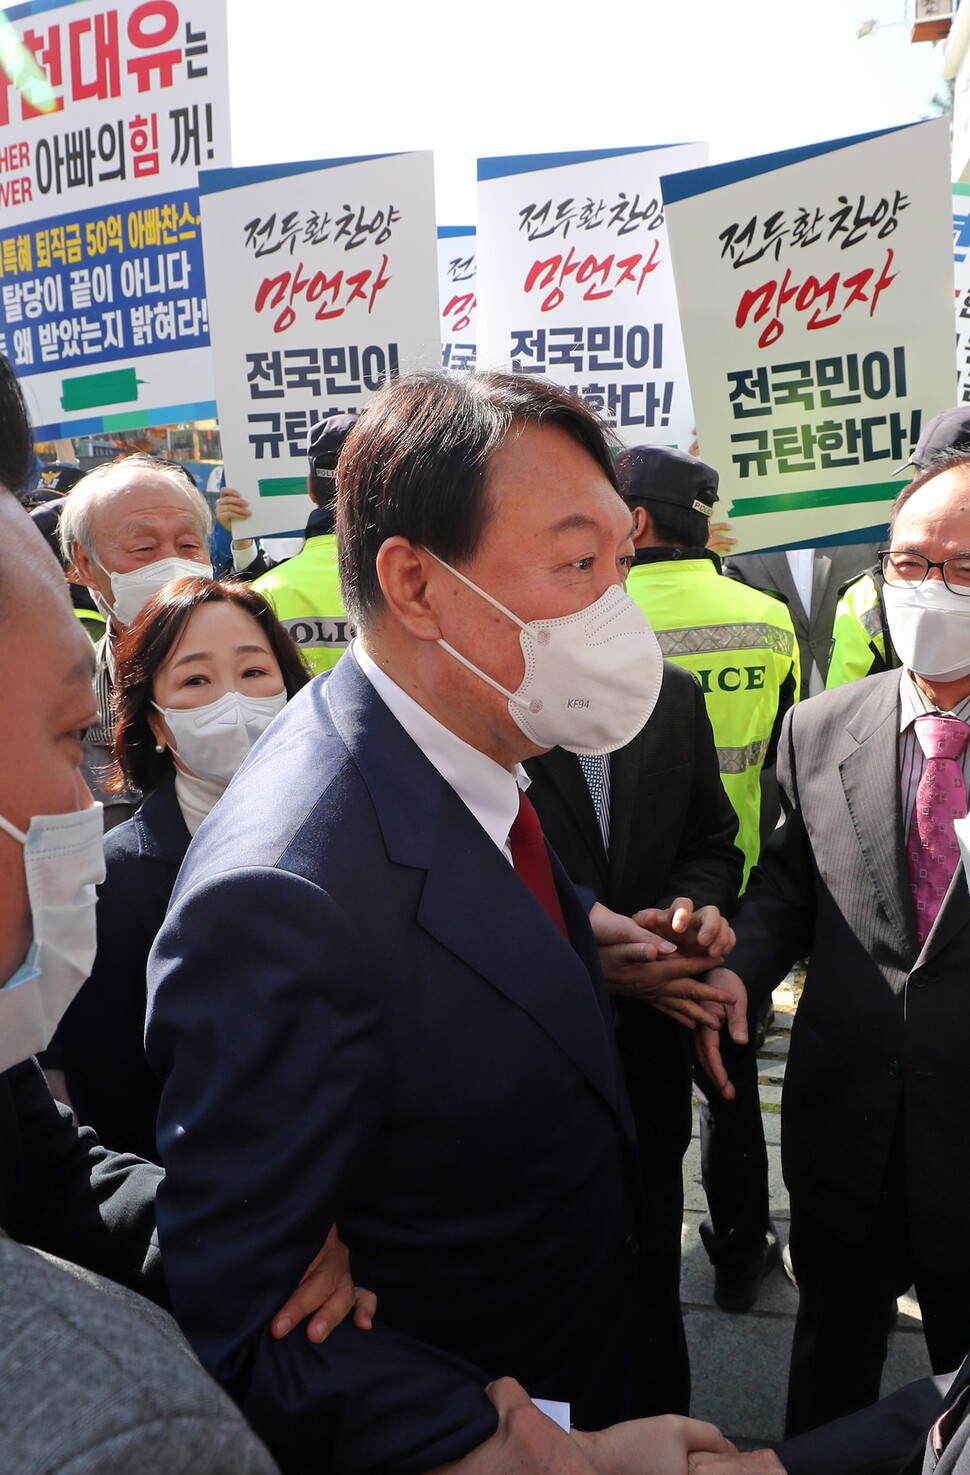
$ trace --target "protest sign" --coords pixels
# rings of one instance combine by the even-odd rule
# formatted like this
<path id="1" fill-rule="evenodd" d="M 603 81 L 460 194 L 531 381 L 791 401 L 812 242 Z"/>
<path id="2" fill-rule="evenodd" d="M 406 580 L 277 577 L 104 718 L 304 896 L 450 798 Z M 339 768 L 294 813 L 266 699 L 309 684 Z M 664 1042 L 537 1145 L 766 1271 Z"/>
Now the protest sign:
<path id="1" fill-rule="evenodd" d="M 214 371 L 227 484 L 242 490 L 253 509 L 252 519 L 238 528 L 250 535 L 302 531 L 308 514 L 306 442 L 311 425 L 332 415 L 359 410 L 389 377 L 417 368 L 440 368 L 441 360 L 432 154 L 421 152 L 203 172 L 200 183 Z"/>
<path id="2" fill-rule="evenodd" d="M 701 455 L 721 473 L 719 514 L 730 518 L 738 552 L 880 538 L 901 481 L 892 476 L 909 457 L 925 421 L 953 403 L 952 227 L 946 120 L 935 120 L 672 176 L 662 182 Z"/>
<path id="3" fill-rule="evenodd" d="M 438 271 L 441 323 L 442 367 L 452 373 L 474 371 L 476 363 L 476 233 L 474 227 L 438 226 Z"/>
<path id="4" fill-rule="evenodd" d="M 633 148 L 479 160 L 479 367 L 542 375 L 575 390 L 629 444 L 659 443 L 687 448 L 692 440 L 693 421 L 659 183 L 659 175 L 704 164 L 707 146 L 691 144 L 662 148 Z"/>
<path id="5" fill-rule="evenodd" d="M 52 439 L 212 415 L 213 395 L 197 191 L 198 167 L 230 162 L 225 6 L 212 0 L 124 0 L 112 6 L 93 0 L 31 0 L 10 10 L 0 30 L 0 350 L 10 358 L 25 390 L 38 438 Z"/>
<path id="6" fill-rule="evenodd" d="M 970 184 L 954 183 L 952 187 L 953 221 L 953 241 L 957 358 L 957 391 L 954 404 L 970 404 Z"/>

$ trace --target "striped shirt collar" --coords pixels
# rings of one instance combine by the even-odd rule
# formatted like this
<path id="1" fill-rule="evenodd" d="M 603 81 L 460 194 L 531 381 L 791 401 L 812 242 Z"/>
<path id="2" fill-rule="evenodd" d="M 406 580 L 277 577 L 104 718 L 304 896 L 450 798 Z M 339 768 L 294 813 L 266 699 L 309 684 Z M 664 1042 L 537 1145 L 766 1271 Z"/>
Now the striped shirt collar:
<path id="1" fill-rule="evenodd" d="M 951 711 L 944 713 L 932 704 L 913 678 L 912 672 L 905 668 L 901 672 L 899 691 L 899 731 L 903 734 L 920 715 L 935 715 L 950 716 L 970 724 L 970 695 Z"/>

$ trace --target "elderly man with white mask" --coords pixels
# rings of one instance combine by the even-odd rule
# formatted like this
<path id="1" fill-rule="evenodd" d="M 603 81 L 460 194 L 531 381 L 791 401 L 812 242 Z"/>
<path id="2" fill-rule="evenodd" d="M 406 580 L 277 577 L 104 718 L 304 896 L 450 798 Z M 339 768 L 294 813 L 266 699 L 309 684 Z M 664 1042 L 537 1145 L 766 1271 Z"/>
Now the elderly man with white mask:
<path id="1" fill-rule="evenodd" d="M 154 593 L 175 577 L 212 573 L 207 537 L 213 527 L 210 509 L 188 473 L 173 462 L 140 453 L 90 472 L 68 493 L 58 527 L 62 550 L 73 579 L 88 586 L 107 623 L 106 634 L 97 647 L 95 680 L 100 720 L 85 737 L 83 771 L 90 789 L 105 804 L 105 828 L 121 822 L 134 811 L 140 796 L 131 790 L 113 791 L 105 785 L 111 768 L 113 644 L 122 629 L 133 621 Z"/>

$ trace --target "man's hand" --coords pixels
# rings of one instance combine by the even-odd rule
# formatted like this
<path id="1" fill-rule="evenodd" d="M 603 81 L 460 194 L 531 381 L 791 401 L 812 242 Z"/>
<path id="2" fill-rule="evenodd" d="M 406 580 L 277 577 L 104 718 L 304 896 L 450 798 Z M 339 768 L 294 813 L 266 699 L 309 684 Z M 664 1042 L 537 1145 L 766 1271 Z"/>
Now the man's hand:
<path id="1" fill-rule="evenodd" d="M 677 949 L 676 941 L 669 941 L 645 928 L 626 915 L 615 912 L 596 901 L 588 915 L 595 939 L 601 951 L 606 947 L 634 945 L 641 948 L 641 956 L 643 960 L 649 961 L 672 954 Z"/>
<path id="2" fill-rule="evenodd" d="M 730 522 L 710 523 L 707 547 L 722 556 L 728 555 L 736 545 L 738 539 L 730 536 L 732 528 Z"/>
<path id="3" fill-rule="evenodd" d="M 499 1416 L 499 1427 L 492 1436 L 461 1459 L 436 1468 L 430 1475 L 595 1475 L 596 1468 L 584 1456 L 576 1440 L 536 1407 L 515 1379 L 505 1377 L 494 1382 L 485 1389 Z"/>
<path id="4" fill-rule="evenodd" d="M 747 997 L 744 985 L 739 976 L 725 967 L 713 969 L 707 976 L 706 982 L 729 995 L 731 1002 L 712 1006 L 712 1012 L 722 1011 L 721 1025 L 726 1024 L 732 1040 L 741 1045 L 748 1041 L 747 1018 Z M 714 1028 L 705 1024 L 696 1031 L 695 1041 L 698 1058 L 703 1069 L 727 1101 L 734 1099 L 735 1091 L 724 1068 L 720 1050 L 720 1026 Z"/>
<path id="5" fill-rule="evenodd" d="M 695 909 L 690 898 L 677 898 L 667 909 L 647 908 L 635 914 L 632 921 L 674 943 L 679 953 L 687 957 L 703 956 L 716 965 L 735 945 L 735 935 L 726 918 L 722 916 L 717 907 L 711 905 Z"/>
<path id="6" fill-rule="evenodd" d="M 666 1415 L 621 1423 L 598 1433 L 573 1432 L 573 1437 L 599 1475 L 689 1475 L 693 1454 L 705 1451 L 715 1460 L 736 1456 L 735 1446 L 713 1425 L 677 1415 Z"/>
<path id="7" fill-rule="evenodd" d="M 320 1343 L 353 1311 L 355 1325 L 364 1330 L 370 1330 L 378 1302 L 374 1293 L 355 1286 L 352 1279 L 347 1247 L 340 1241 L 335 1226 L 331 1230 L 323 1247 L 307 1269 L 299 1285 L 273 1320 L 271 1328 L 273 1337 L 280 1339 L 308 1316 L 312 1316 L 306 1335 L 311 1342 Z"/>
<path id="8" fill-rule="evenodd" d="M 726 1007 L 733 1001 L 733 995 L 714 987 L 694 976 L 710 970 L 711 960 L 706 954 L 693 958 L 682 957 L 674 942 L 640 925 L 641 919 L 649 915 L 667 917 L 666 912 L 641 912 L 632 920 L 596 903 L 589 915 L 600 952 L 600 959 L 608 989 L 617 995 L 638 998 L 692 1030 L 702 1023 L 718 1029 L 722 1015 L 711 1010 L 712 1002 Z M 711 918 L 706 918 L 706 926 L 719 937 L 720 931 Z M 690 903 L 686 902 L 685 927 L 694 915 Z M 672 916 L 678 907 L 683 913 L 685 903 L 677 902 L 668 911 Z M 709 908 L 716 918 L 720 919 L 716 909 Z M 668 927 L 671 936 L 677 935 Z"/>
<path id="9" fill-rule="evenodd" d="M 774 1450 L 765 1449 L 751 1452 L 723 1455 L 701 1452 L 690 1455 L 688 1459 L 688 1475 L 722 1475 L 788 1475 Z"/>
<path id="10" fill-rule="evenodd" d="M 224 486 L 216 503 L 215 510 L 216 520 L 231 534 L 233 520 L 245 520 L 252 515 L 250 506 L 238 491 Z M 253 539 L 234 539 L 233 548 L 240 549 L 251 547 Z"/>

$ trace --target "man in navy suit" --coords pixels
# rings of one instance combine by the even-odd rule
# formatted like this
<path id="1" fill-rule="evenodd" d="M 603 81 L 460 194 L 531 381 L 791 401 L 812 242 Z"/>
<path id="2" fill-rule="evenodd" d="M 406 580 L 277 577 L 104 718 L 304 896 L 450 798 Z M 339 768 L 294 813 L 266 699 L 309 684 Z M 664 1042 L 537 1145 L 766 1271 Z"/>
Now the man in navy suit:
<path id="1" fill-rule="evenodd" d="M 635 1144 L 595 942 L 584 909 L 520 793 L 528 785 L 520 760 L 564 740 L 597 711 L 619 747 L 644 723 L 660 685 L 652 631 L 618 587 L 633 545 L 602 429 L 577 399 L 551 385 L 494 374 L 459 381 L 428 375 L 398 381 L 374 399 L 346 441 L 338 470 L 337 530 L 343 589 L 359 638 L 330 676 L 311 683 L 269 728 L 191 845 L 150 963 L 149 1055 L 163 1082 L 158 1144 L 168 1174 L 158 1202 L 163 1255 L 177 1315 L 203 1361 L 231 1392 L 287 1471 L 500 1471 L 685 1471 L 689 1451 L 727 1447 L 712 1428 L 672 1417 L 571 1438 L 535 1409 L 529 1395 L 567 1404 L 578 1428 L 599 1430 L 633 1414 L 639 1216 Z M 337 1218 L 358 1277 L 378 1292 L 382 1316 L 366 1337 L 345 1324 L 322 1346 L 263 1335 L 280 1295 Z M 537 684 L 542 650 L 595 604 L 594 631 L 578 620 L 579 645 L 590 666 L 576 685 Z M 645 654 L 643 670 L 590 697 L 617 627 Z M 517 721 L 518 688 L 534 693 Z M 545 743 L 526 734 L 559 722 Z"/>

